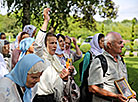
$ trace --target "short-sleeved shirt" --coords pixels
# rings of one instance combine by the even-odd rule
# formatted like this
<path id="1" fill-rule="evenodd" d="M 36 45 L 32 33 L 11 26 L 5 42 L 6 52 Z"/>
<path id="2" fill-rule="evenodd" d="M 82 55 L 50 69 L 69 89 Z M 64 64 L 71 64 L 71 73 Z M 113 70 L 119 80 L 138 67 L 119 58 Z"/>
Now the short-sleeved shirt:
<path id="1" fill-rule="evenodd" d="M 127 74 L 126 65 L 121 61 L 121 57 L 119 55 L 117 56 L 118 62 L 115 61 L 112 55 L 111 55 L 107 52 L 105 51 L 103 54 L 105 57 L 107 61 L 108 68 L 106 74 L 105 72 L 105 77 L 103 77 L 103 70 L 101 64 L 100 59 L 97 58 L 93 60 L 92 64 L 90 65 L 89 74 L 88 81 L 88 85 L 101 85 L 101 89 L 102 88 L 106 90 L 117 94 L 118 92 L 116 87 L 114 83 L 115 80 L 118 80 L 122 78 L 123 77 L 125 77 L 127 80 Z M 98 101 L 98 99 L 96 96 L 96 101 L 92 101 L 95 102 L 109 102 L 107 101 Z M 101 99 L 99 98 L 99 100 L 103 100 Z"/>

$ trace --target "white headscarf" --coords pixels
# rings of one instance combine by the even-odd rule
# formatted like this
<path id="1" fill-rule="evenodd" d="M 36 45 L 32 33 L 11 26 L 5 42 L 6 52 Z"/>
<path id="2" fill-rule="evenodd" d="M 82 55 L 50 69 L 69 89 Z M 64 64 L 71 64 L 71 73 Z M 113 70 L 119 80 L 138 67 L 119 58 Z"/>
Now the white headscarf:
<path id="1" fill-rule="evenodd" d="M 55 53 L 59 55 L 63 54 L 64 52 L 64 50 L 61 50 L 58 40 L 57 41 L 57 45 L 56 52 Z"/>
<path id="2" fill-rule="evenodd" d="M 31 38 L 33 34 L 33 33 L 36 29 L 36 27 L 32 25 L 26 25 L 23 30 L 23 32 L 27 32 L 30 36 Z"/>
<path id="3" fill-rule="evenodd" d="M 90 49 L 94 54 L 95 55 L 97 56 L 98 55 L 102 53 L 103 53 L 103 49 L 100 48 L 98 41 L 98 36 L 102 33 L 98 33 L 94 35 L 93 38 L 90 43 L 91 47 L 91 49 Z"/>
<path id="4" fill-rule="evenodd" d="M 55 54 L 54 55 L 50 55 L 48 51 L 47 52 L 47 48 L 44 48 L 45 53 L 43 53 L 45 57 L 46 58 L 42 58 L 45 59 L 49 60 L 54 68 L 57 72 L 61 72 L 64 67 L 64 65 L 63 67 Z"/>

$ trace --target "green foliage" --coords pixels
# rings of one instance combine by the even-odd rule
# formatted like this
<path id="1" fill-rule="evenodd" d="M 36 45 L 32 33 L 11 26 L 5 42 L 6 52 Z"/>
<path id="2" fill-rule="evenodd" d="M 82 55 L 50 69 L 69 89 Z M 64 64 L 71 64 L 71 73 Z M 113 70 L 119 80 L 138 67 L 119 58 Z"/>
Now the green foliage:
<path id="1" fill-rule="evenodd" d="M 135 24 L 135 29 L 134 30 L 135 34 L 135 38 L 138 39 L 138 23 L 136 26 Z"/>
<path id="2" fill-rule="evenodd" d="M 19 30 L 20 32 L 20 27 L 16 25 L 16 18 L 12 16 L 9 16 L 9 17 L 6 15 L 2 16 L 4 15 L 0 15 L 0 32 L 11 33 L 16 34 L 14 35 L 18 34 Z"/>
<path id="3" fill-rule="evenodd" d="M 138 50 L 138 40 L 136 41 L 134 41 L 134 49 Z"/>
<path id="4" fill-rule="evenodd" d="M 73 1 L 65 0 L 42 0 L 3 0 L 2 5 L 4 5 L 7 1 L 8 9 L 8 10 L 11 14 L 13 11 L 16 15 L 16 18 L 23 23 L 23 26 L 30 23 L 31 22 L 35 19 L 38 22 L 36 23 L 41 25 L 42 15 L 42 9 L 45 7 L 50 7 L 51 11 L 50 17 L 51 17 L 50 25 L 53 29 L 54 27 L 54 31 L 58 30 L 59 32 L 67 30 L 68 24 L 67 18 L 71 16 L 69 15 L 72 14 L 72 15 L 75 20 L 74 22 L 79 22 L 79 26 L 81 27 L 85 27 L 84 26 L 90 30 L 95 29 L 96 27 L 96 23 L 94 17 L 93 19 L 94 14 L 95 16 L 98 12 L 100 16 L 106 18 L 116 18 L 117 12 L 118 10 L 115 4 L 112 0 L 93 0 L 95 1 L 89 0 L 91 1 L 83 0 L 71 0 Z M 22 12 L 19 14 L 20 10 Z M 33 18 L 32 16 L 33 14 Z"/>
<path id="5" fill-rule="evenodd" d="M 126 50 L 125 46 L 123 49 L 122 47 L 122 51 L 121 55 L 124 56 L 126 51 Z"/>
<path id="6" fill-rule="evenodd" d="M 85 53 L 90 50 L 91 47 L 90 44 L 85 44 L 80 46 L 80 50 L 84 53 Z"/>
<path id="7" fill-rule="evenodd" d="M 129 54 L 130 57 L 134 56 L 133 52 L 130 51 Z"/>

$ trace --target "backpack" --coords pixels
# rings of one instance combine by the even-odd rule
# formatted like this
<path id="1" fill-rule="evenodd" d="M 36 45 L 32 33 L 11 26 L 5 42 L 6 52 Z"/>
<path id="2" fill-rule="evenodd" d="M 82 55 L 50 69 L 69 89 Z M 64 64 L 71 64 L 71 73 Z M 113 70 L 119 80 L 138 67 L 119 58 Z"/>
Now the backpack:
<path id="1" fill-rule="evenodd" d="M 93 94 L 92 92 L 89 92 L 88 87 L 88 80 L 87 79 L 89 75 L 89 71 L 90 65 L 92 61 L 92 55 L 90 51 L 89 50 L 90 56 L 90 58 L 88 66 L 85 67 L 87 67 L 85 71 L 84 72 L 83 76 L 83 80 L 80 87 L 80 102 L 92 102 L 92 98 Z M 99 55 L 94 58 L 99 58 L 100 59 L 103 71 L 103 76 L 104 78 L 106 71 L 107 73 L 107 69 L 108 67 L 106 58 L 102 55 Z M 83 65 L 83 61 L 82 61 L 79 66 L 80 71 L 79 69 L 80 73 L 80 80 L 82 76 L 81 77 L 82 73 L 83 68 L 82 70 Z"/>

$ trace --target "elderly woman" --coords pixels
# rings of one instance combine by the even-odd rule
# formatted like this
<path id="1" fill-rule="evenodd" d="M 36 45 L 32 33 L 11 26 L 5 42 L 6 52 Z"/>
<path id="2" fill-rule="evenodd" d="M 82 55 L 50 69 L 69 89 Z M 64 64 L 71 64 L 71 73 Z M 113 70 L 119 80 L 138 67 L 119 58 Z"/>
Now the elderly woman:
<path id="1" fill-rule="evenodd" d="M 4 77 L 5 78 L 0 79 L 0 96 L 1 102 L 31 102 L 32 97 L 32 93 L 31 88 L 33 88 L 37 82 L 39 82 L 40 77 L 42 73 L 44 70 L 43 64 L 43 60 L 41 58 L 34 54 L 29 54 L 25 56 L 24 56 L 16 65 L 12 71 Z"/>
<path id="2" fill-rule="evenodd" d="M 46 69 L 43 73 L 40 79 L 38 86 L 37 94 L 34 99 L 33 102 L 61 102 L 61 99 L 63 95 L 64 83 L 64 81 L 69 74 L 69 72 L 62 66 L 57 57 L 55 54 L 55 53 L 57 46 L 57 36 L 52 33 L 46 33 L 48 23 L 50 19 L 50 15 L 49 17 L 48 13 L 50 10 L 49 8 L 45 8 L 44 11 L 44 22 L 36 37 L 35 44 L 35 53 L 43 59 L 44 59 L 44 62 Z"/>

